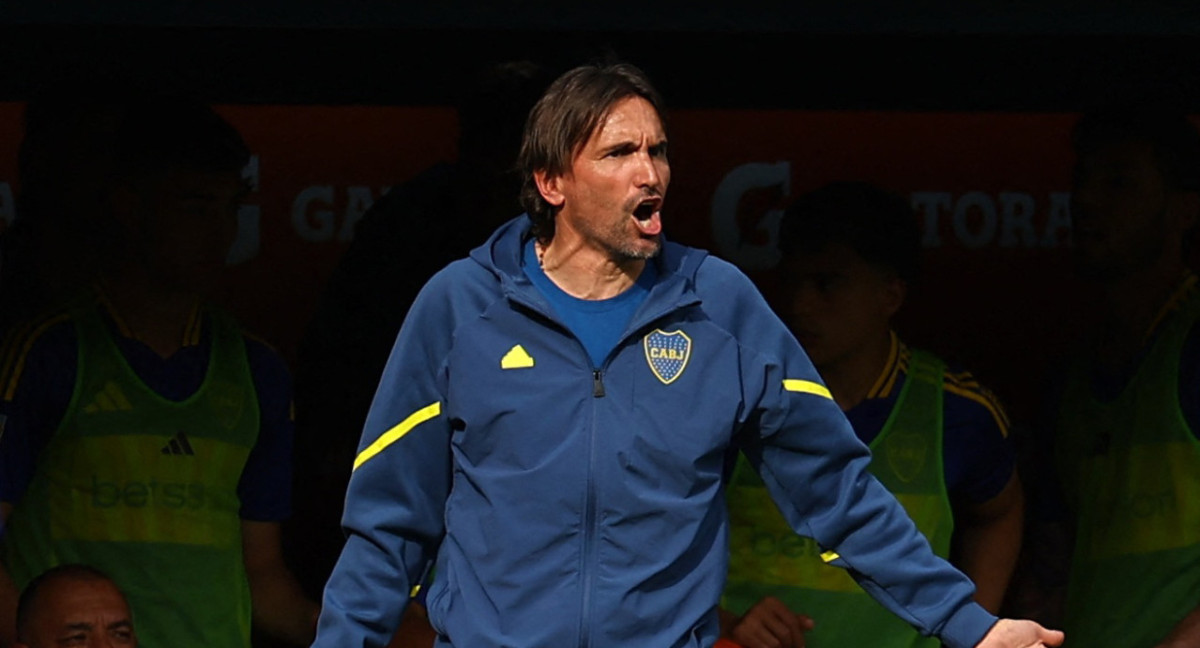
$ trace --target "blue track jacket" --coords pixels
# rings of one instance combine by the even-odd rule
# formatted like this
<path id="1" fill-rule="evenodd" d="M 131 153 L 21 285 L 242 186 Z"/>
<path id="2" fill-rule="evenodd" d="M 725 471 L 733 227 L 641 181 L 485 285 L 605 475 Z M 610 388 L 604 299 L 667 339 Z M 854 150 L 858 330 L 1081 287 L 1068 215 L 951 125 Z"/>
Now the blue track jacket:
<path id="1" fill-rule="evenodd" d="M 974 646 L 996 620 L 971 600 L 972 583 L 935 555 L 891 495 L 866 471 L 869 457 L 801 348 L 748 279 L 731 265 L 696 249 L 666 243 L 658 258 L 658 281 L 599 372 L 521 269 L 522 246 L 531 223 L 524 215 L 501 227 L 487 243 L 432 277 L 412 306 L 391 354 L 367 420 L 347 495 L 343 525 L 349 539 L 327 586 L 315 647 L 386 646 L 410 594 L 436 556 L 436 576 L 426 599 L 430 622 L 441 636 L 438 645 L 465 648 L 708 647 L 718 638 L 717 605 L 726 574 L 728 533 L 722 481 L 727 452 L 734 445 L 746 452 L 795 531 L 813 538 L 887 608 L 954 648 Z"/>

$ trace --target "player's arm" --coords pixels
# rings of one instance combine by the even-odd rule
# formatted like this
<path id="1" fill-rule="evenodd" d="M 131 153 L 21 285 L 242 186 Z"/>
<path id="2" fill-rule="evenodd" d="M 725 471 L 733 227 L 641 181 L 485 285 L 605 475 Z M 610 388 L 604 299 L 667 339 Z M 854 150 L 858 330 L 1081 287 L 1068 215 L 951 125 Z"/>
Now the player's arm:
<path id="1" fill-rule="evenodd" d="M 1200 645 L 1200 604 L 1179 623 L 1175 626 L 1167 637 L 1153 648 L 1191 648 Z"/>
<path id="2" fill-rule="evenodd" d="M 740 322 L 734 335 L 743 345 L 743 390 L 749 405 L 744 449 L 785 518 L 798 534 L 814 538 L 825 551 L 825 560 L 846 570 L 875 600 L 925 634 L 935 635 L 952 648 L 1037 645 L 1042 628 L 1035 623 L 1002 623 L 972 600 L 974 588 L 967 577 L 936 556 L 899 503 L 868 471 L 870 452 L 857 438 L 805 353 L 749 285 L 734 290 L 755 296 L 736 304 Z M 1047 645 L 1055 645 L 1056 635 L 1047 635 Z"/>
<path id="3" fill-rule="evenodd" d="M 975 600 L 992 613 L 996 613 L 1002 604 L 1020 552 L 1024 521 L 1024 490 L 1017 472 L 1015 454 L 1008 435 L 1009 420 L 1002 406 L 992 393 L 978 384 L 970 373 L 946 374 L 944 464 L 954 510 L 955 530 L 952 560 L 976 585 Z"/>
<path id="4" fill-rule="evenodd" d="M 985 502 L 964 507 L 962 514 L 958 516 L 958 565 L 976 585 L 975 600 L 993 614 L 997 613 L 1002 603 L 1019 554 L 1024 515 L 1023 493 L 1019 479 L 1015 471 L 1000 493 Z"/>
<path id="5" fill-rule="evenodd" d="M 805 648 L 805 633 L 813 629 L 813 620 L 806 615 L 795 613 L 781 601 L 773 597 L 765 597 L 756 603 L 740 617 L 722 608 L 718 610 L 722 638 L 730 639 L 742 648 Z"/>
<path id="6" fill-rule="evenodd" d="M 285 363 L 274 350 L 253 336 L 245 336 L 246 350 L 260 411 L 259 432 L 238 484 L 242 539 L 242 555 L 250 590 L 254 624 L 268 634 L 296 645 L 309 645 L 314 636 L 319 606 L 305 595 L 283 558 L 280 521 L 290 514 L 294 422 L 292 417 L 290 377 Z"/>
<path id="7" fill-rule="evenodd" d="M 253 620 L 256 625 L 271 635 L 297 645 L 308 645 L 313 641 L 319 608 L 316 603 L 308 599 L 286 565 L 282 555 L 280 525 L 276 522 L 262 522 L 243 520 L 241 526 L 244 561 L 252 599 Z"/>
<path id="8" fill-rule="evenodd" d="M 77 357 L 73 328 L 62 315 L 56 315 L 15 330 L 6 339 L 0 361 L 4 371 L 0 376 L 0 532 L 4 528 L 33 478 L 37 458 L 57 427 L 68 406 L 74 387 Z M 8 567 L 0 560 L 0 646 L 8 647 L 16 641 L 16 613 L 20 591 Z"/>
<path id="9" fill-rule="evenodd" d="M 442 537 L 445 505 L 451 481 L 450 439 L 452 430 L 446 411 L 446 358 L 450 349 L 455 318 L 451 286 L 446 285 L 446 270 L 426 285 L 401 329 L 370 409 L 354 463 L 346 497 L 343 526 L 348 539 L 325 590 L 315 648 L 341 648 L 345 646 L 386 646 Z"/>
<path id="10" fill-rule="evenodd" d="M 857 441 L 834 404 L 822 407 L 814 373 L 791 387 L 806 390 L 803 410 L 825 410 L 825 416 L 813 417 L 808 412 L 798 421 L 787 415 L 781 429 L 767 437 L 758 457 L 764 481 L 796 532 L 816 539 L 827 551 L 823 559 L 847 570 L 874 599 L 924 633 L 938 636 L 946 645 L 958 648 L 1022 648 L 1060 645 L 1064 636 L 1030 621 L 998 620 L 971 599 L 974 589 L 968 578 L 936 556 L 894 497 L 865 470 L 870 457 Z"/>

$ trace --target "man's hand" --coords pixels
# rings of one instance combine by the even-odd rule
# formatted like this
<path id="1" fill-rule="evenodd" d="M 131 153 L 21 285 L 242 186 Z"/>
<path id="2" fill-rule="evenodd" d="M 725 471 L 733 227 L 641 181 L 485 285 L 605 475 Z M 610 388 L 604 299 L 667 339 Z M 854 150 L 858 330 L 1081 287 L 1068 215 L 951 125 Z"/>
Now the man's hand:
<path id="1" fill-rule="evenodd" d="M 805 642 L 804 633 L 814 628 L 814 622 L 810 617 L 792 612 L 784 603 L 774 597 L 765 597 L 748 610 L 730 629 L 730 638 L 744 648 L 804 648 Z"/>
<path id="2" fill-rule="evenodd" d="M 1032 621 L 1007 619 L 1001 619 L 990 630 L 976 648 L 1035 648 L 1059 646 L 1064 640 L 1064 635 L 1061 631 L 1049 630 Z"/>

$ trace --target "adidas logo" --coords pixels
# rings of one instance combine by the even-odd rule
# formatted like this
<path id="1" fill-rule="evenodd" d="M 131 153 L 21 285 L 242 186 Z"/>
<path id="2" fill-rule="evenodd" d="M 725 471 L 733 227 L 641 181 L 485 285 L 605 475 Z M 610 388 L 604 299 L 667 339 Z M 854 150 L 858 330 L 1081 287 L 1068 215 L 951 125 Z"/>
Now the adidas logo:
<path id="1" fill-rule="evenodd" d="M 109 381 L 104 386 L 83 409 L 84 413 L 91 414 L 99 412 L 130 411 L 133 407 L 121 390 L 114 382 Z"/>
<path id="2" fill-rule="evenodd" d="M 181 431 L 171 438 L 167 444 L 160 450 L 161 454 L 167 455 L 188 456 L 195 456 L 194 450 L 187 438 L 186 434 Z"/>
<path id="3" fill-rule="evenodd" d="M 535 361 L 521 345 L 517 344 L 508 351 L 502 358 L 500 363 L 502 369 L 512 369 L 529 368 L 535 366 Z"/>

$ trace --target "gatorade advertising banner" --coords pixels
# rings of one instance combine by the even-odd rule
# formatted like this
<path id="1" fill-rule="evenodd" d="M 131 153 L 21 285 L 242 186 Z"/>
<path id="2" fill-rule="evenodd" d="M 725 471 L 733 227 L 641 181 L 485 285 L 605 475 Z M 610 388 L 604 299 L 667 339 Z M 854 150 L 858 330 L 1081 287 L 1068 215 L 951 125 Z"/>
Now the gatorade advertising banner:
<path id="1" fill-rule="evenodd" d="M 680 110 L 669 113 L 672 179 L 664 210 L 665 232 L 674 240 L 706 248 L 743 268 L 773 299 L 778 258 L 775 241 L 782 208 L 797 196 L 834 180 L 866 180 L 910 198 L 923 233 L 922 281 L 913 290 L 896 324 L 904 339 L 958 360 L 1023 413 L 1038 385 L 1029 382 L 1029 371 L 1054 357 L 1074 337 L 1068 252 L 1070 153 L 1067 135 L 1076 116 L 1067 114 Z M 355 223 L 384 192 L 438 162 L 454 159 L 457 129 L 454 111 L 444 107 L 235 105 L 217 108 L 243 135 L 255 155 L 247 171 L 255 188 L 241 212 L 222 301 L 252 330 L 269 340 L 290 360 L 332 269 L 355 235 Z M 16 150 L 20 137 L 21 103 L 0 103 L 0 228 L 15 218 Z"/>

